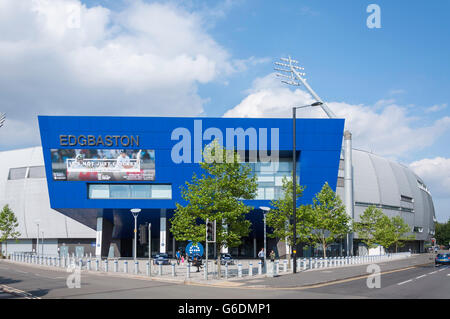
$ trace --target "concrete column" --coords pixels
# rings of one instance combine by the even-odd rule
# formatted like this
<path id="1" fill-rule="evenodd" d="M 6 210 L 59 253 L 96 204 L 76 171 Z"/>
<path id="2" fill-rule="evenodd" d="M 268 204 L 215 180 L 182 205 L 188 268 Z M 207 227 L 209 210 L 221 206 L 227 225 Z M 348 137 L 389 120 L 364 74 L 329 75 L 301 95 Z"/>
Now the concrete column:
<path id="1" fill-rule="evenodd" d="M 166 253 L 167 251 L 167 229 L 166 231 L 167 226 L 166 209 L 161 209 L 160 214 L 160 247 L 159 252 L 162 253 Z"/>
<path id="2" fill-rule="evenodd" d="M 349 131 L 345 131 L 344 134 L 344 203 L 346 208 L 346 212 L 349 217 L 353 219 L 354 217 L 354 212 L 353 189 L 353 177 L 352 154 L 352 135 Z M 346 243 L 346 248 L 347 256 L 353 255 L 353 233 L 349 233 L 351 234 L 347 234 Z"/>
<path id="3" fill-rule="evenodd" d="M 95 253 L 97 258 L 101 258 L 102 257 L 107 258 L 109 253 L 109 249 L 112 239 L 113 223 L 109 220 L 103 217 L 97 217 L 97 221 L 96 242 L 96 249 Z"/>

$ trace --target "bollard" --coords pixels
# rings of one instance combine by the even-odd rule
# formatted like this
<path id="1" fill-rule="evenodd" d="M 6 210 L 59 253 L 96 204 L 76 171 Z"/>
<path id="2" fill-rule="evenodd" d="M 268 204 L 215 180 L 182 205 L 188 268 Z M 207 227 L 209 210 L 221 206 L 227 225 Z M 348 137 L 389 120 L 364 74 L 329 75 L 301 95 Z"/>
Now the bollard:
<path id="1" fill-rule="evenodd" d="M 299 270 L 301 269 L 301 265 L 302 261 L 303 263 L 305 262 L 301 260 L 303 259 L 298 258 L 300 259 L 297 259 L 296 263 L 298 264 L 296 266 L 298 271 Z"/>
<path id="2" fill-rule="evenodd" d="M 253 275 L 253 264 L 251 263 L 249 263 L 249 276 L 252 277 Z"/>
<path id="3" fill-rule="evenodd" d="M 79 260 L 79 266 L 78 264 L 80 271 L 82 268 L 83 262 L 81 258 Z"/>
<path id="4" fill-rule="evenodd" d="M 275 264 L 276 264 L 276 268 L 275 275 L 278 276 L 279 274 L 279 261 L 276 261 Z"/>
<path id="5" fill-rule="evenodd" d="M 328 258 L 329 260 L 328 256 L 325 260 L 325 264 L 324 267 L 327 268 L 328 268 Z"/>
<path id="6" fill-rule="evenodd" d="M 226 263 L 225 266 L 225 279 L 228 279 L 228 263 Z M 260 260 L 259 265 L 259 269 L 258 267 L 259 274 L 262 274 L 262 265 Z"/>
<path id="7" fill-rule="evenodd" d="M 114 261 L 114 272 L 118 272 L 118 261 L 116 258 Z"/>
<path id="8" fill-rule="evenodd" d="M 260 260 L 258 263 L 258 275 L 262 275 L 262 263 Z"/>
<path id="9" fill-rule="evenodd" d="M 134 274 L 138 274 L 139 272 L 139 262 L 136 260 L 134 264 Z"/>
<path id="10" fill-rule="evenodd" d="M 287 260 L 284 260 L 283 262 L 283 266 L 284 268 L 283 267 L 284 272 L 287 272 Z"/>
<path id="11" fill-rule="evenodd" d="M 150 262 L 148 260 L 146 263 L 146 274 L 147 276 L 151 276 L 150 266 Z"/>
<path id="12" fill-rule="evenodd" d="M 242 277 L 242 265 L 240 262 L 238 265 L 238 277 Z"/>
<path id="13" fill-rule="evenodd" d="M 172 277 L 175 277 L 176 276 L 175 271 L 175 263 L 172 263 L 171 267 L 172 265 Z"/>
<path id="14" fill-rule="evenodd" d="M 161 276 L 162 276 L 162 265 L 160 262 L 158 265 L 158 275 Z"/>
<path id="15" fill-rule="evenodd" d="M 57 260 L 57 267 L 61 267 L 61 257 L 58 257 Z"/>
<path id="16" fill-rule="evenodd" d="M 104 271 L 107 272 L 108 272 L 109 268 L 108 270 L 109 267 L 108 266 L 108 259 L 106 259 L 104 263 Z"/>
<path id="17" fill-rule="evenodd" d="M 100 260 L 96 259 L 95 264 L 95 271 L 99 271 L 99 261 Z"/>
<path id="18" fill-rule="evenodd" d="M 303 259 L 303 270 L 306 270 L 307 268 L 307 264 L 306 259 L 307 258 Z"/>
<path id="19" fill-rule="evenodd" d="M 187 265 L 186 272 L 187 270 L 186 274 L 186 278 L 190 278 L 190 266 L 191 268 L 190 263 L 188 263 Z"/>
<path id="20" fill-rule="evenodd" d="M 290 262 L 290 269 L 293 270 L 294 260 L 295 259 L 291 259 Z M 297 259 L 297 270 L 299 267 L 299 260 L 301 259 Z"/>
<path id="21" fill-rule="evenodd" d="M 86 267 L 87 265 L 87 270 L 90 271 L 91 269 L 91 260 L 89 259 L 88 258 L 87 263 Z"/>
<path id="22" fill-rule="evenodd" d="M 124 262 L 124 273 L 128 273 L 128 262 L 126 259 Z"/>

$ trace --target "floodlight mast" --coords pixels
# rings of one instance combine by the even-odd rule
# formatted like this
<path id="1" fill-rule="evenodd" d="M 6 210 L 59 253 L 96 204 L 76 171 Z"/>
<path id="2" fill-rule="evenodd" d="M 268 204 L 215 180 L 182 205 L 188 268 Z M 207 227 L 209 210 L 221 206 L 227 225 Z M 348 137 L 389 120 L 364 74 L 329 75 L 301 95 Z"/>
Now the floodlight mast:
<path id="1" fill-rule="evenodd" d="M 287 78 L 291 81 L 282 81 L 282 82 L 290 85 L 299 86 L 303 85 L 316 100 L 317 101 L 322 103 L 320 106 L 329 118 L 338 118 L 335 114 L 327 105 L 316 93 L 309 85 L 303 77 L 307 74 L 303 72 L 298 72 L 304 70 L 304 68 L 297 65 L 299 61 L 293 60 L 290 56 L 287 58 L 281 58 L 279 59 L 287 63 L 275 62 L 275 65 L 284 67 L 286 69 L 279 68 L 275 68 L 275 70 L 291 74 L 288 77 L 284 74 L 277 74 L 277 76 Z"/>
<path id="2" fill-rule="evenodd" d="M 274 69 L 284 73 L 277 73 L 276 76 L 288 79 L 288 81 L 282 80 L 280 81 L 289 85 L 299 86 L 303 85 L 316 100 L 317 102 L 321 102 L 320 106 L 329 118 L 338 118 L 335 114 L 307 83 L 305 77 L 304 68 L 299 66 L 297 61 L 288 56 L 288 58 L 280 58 L 281 62 L 275 62 L 276 67 Z M 347 213 L 349 217 L 354 218 L 353 182 L 352 153 L 352 134 L 346 129 L 344 133 L 344 139 L 340 159 L 344 159 L 344 201 Z M 353 255 L 353 233 L 347 234 L 346 243 L 346 256 Z"/>
<path id="3" fill-rule="evenodd" d="M 6 114 L 4 113 L 0 113 L 0 128 L 2 127 L 6 119 Z"/>

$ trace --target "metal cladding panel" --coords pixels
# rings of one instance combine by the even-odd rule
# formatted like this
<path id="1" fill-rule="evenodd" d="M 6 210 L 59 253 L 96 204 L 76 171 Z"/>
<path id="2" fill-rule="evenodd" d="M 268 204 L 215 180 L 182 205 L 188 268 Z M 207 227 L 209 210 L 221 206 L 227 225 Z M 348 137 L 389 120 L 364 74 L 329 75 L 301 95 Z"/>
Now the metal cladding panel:
<path id="1" fill-rule="evenodd" d="M 380 194 L 381 203 L 387 205 L 400 206 L 400 195 L 398 185 L 390 165 L 386 159 L 370 154 L 369 156 L 371 159 L 377 176 Z"/>
<path id="2" fill-rule="evenodd" d="M 353 150 L 352 155 L 353 160 L 354 186 L 354 202 L 375 203 L 380 203 L 380 199 L 378 182 L 375 170 L 371 161 L 368 153 L 359 151 Z"/>
<path id="3" fill-rule="evenodd" d="M 194 172 L 198 174 L 202 172 L 197 163 L 174 163 L 171 157 L 172 147 L 180 141 L 171 139 L 172 133 L 176 128 L 186 128 L 190 133 L 190 139 L 193 153 L 200 151 L 211 140 L 202 140 L 202 134 L 209 128 L 218 128 L 222 133 L 225 146 L 227 142 L 227 129 L 243 128 L 244 130 L 254 128 L 260 134 L 265 128 L 267 133 L 267 148 L 271 150 L 272 129 L 279 132 L 279 149 L 292 153 L 292 119 L 209 118 L 141 117 L 67 117 L 39 116 L 39 121 L 51 207 L 70 216 L 73 210 L 102 214 L 107 209 L 120 209 L 127 210 L 132 207 L 139 207 L 143 209 L 174 209 L 177 202 L 182 203 L 179 187 L 190 181 Z M 79 181 L 54 181 L 52 175 L 50 149 L 59 148 L 81 148 L 92 149 L 109 147 L 87 146 L 61 146 L 59 135 L 139 135 L 139 149 L 155 149 L 155 180 L 147 183 L 165 183 L 172 184 L 172 200 L 112 200 L 88 199 L 87 182 Z M 306 186 L 307 190 L 301 201 L 307 203 L 311 202 L 312 196 L 318 192 L 326 181 L 335 190 L 344 123 L 344 119 L 297 119 L 297 134 L 298 168 L 301 184 Z M 255 207 L 269 205 L 269 200 L 254 200 L 249 203 Z M 245 149 L 250 148 L 247 138 Z M 192 162 L 195 156 L 191 154 Z M 262 140 L 258 136 L 258 143 Z"/>
<path id="4" fill-rule="evenodd" d="M 394 174 L 395 178 L 397 182 L 398 189 L 401 195 L 404 195 L 409 197 L 413 197 L 413 193 L 412 192 L 411 187 L 406 176 L 407 172 L 407 168 L 406 168 L 399 164 L 397 163 L 391 162 L 389 163 Z"/>

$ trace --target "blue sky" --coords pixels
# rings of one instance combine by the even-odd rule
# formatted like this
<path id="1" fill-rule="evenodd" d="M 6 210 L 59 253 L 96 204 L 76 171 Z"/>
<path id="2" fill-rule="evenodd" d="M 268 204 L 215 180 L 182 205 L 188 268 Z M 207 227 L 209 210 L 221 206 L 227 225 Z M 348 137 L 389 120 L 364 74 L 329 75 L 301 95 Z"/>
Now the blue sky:
<path id="1" fill-rule="evenodd" d="M 39 144 L 35 119 L 36 114 L 64 115 L 127 115 L 288 116 L 290 105 L 311 99 L 303 89 L 288 88 L 273 76 L 273 63 L 277 58 L 292 55 L 305 67 L 309 83 L 339 116 L 344 116 L 355 135 L 356 146 L 395 160 L 413 168 L 431 188 L 439 220 L 447 220 L 450 215 L 450 71 L 450 2 L 446 0 L 424 1 L 342 1 L 320 0 L 272 1 L 243 0 L 239 1 L 182 1 L 82 0 L 81 25 L 75 29 L 67 27 L 67 21 L 60 18 L 66 14 L 68 5 L 77 4 L 79 0 L 29 1 L 0 0 L 7 4 L 0 16 L 0 63 L 0 110 L 7 110 L 9 122 L 3 129 L 6 136 L 0 143 L 2 150 Z M 381 29 L 368 29 L 366 7 L 373 2 L 381 7 Z"/>

